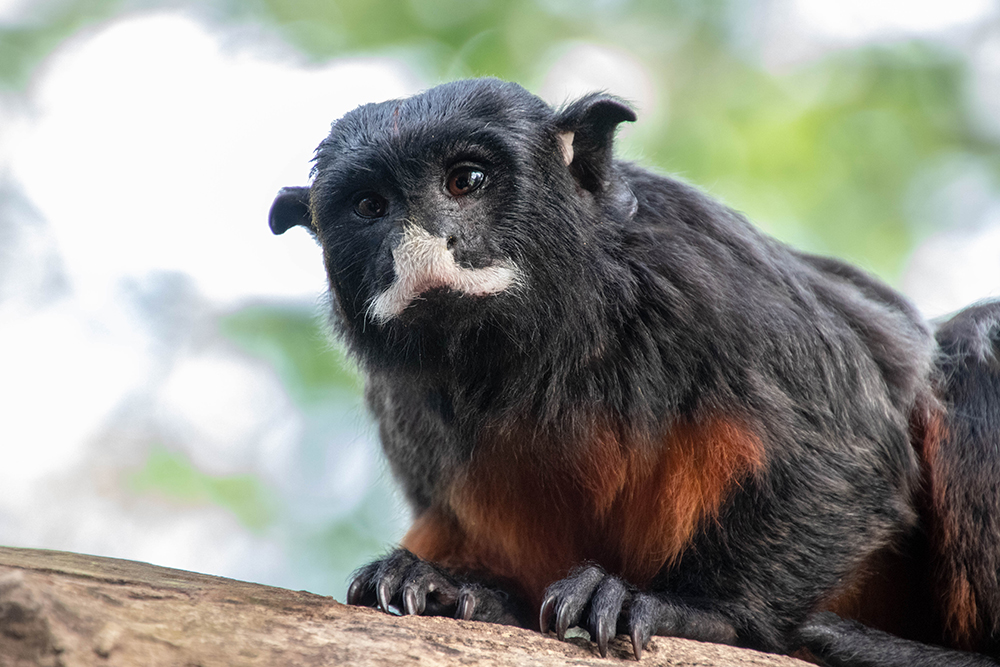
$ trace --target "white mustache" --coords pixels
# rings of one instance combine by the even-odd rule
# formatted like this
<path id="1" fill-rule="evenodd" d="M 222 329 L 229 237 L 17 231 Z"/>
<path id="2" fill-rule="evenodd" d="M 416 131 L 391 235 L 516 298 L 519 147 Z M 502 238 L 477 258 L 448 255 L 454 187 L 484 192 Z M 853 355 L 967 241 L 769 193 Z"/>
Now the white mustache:
<path id="1" fill-rule="evenodd" d="M 515 285 L 520 283 L 520 273 L 512 261 L 508 259 L 488 267 L 471 269 L 460 266 L 448 248 L 446 238 L 434 236 L 421 226 L 410 225 L 405 229 L 402 241 L 393 251 L 395 279 L 392 285 L 373 300 L 368 308 L 368 317 L 380 323 L 384 323 L 401 314 L 409 304 L 431 289 L 444 287 L 471 296 L 483 296 L 500 293 Z"/>

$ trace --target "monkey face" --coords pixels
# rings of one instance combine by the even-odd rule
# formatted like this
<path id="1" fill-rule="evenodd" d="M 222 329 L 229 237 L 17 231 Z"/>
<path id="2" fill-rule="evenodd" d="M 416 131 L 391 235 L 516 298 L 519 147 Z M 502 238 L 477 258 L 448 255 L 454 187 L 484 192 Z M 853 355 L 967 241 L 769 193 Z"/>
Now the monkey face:
<path id="1" fill-rule="evenodd" d="M 362 346 L 379 337 L 399 341 L 419 330 L 446 334 L 509 316 L 522 317 L 524 303 L 535 301 L 565 268 L 580 263 L 590 227 L 599 225 L 610 165 L 610 138 L 618 121 L 635 119 L 630 109 L 606 96 L 592 97 L 559 114 L 517 85 L 489 79 L 449 83 L 408 99 L 365 105 L 340 118 L 316 151 L 312 188 L 285 188 L 271 207 L 271 229 L 279 234 L 296 224 L 306 225 L 321 245 L 341 329 Z"/>
<path id="2" fill-rule="evenodd" d="M 318 150 L 311 199 L 314 228 L 323 247 L 331 287 L 347 317 L 378 325 L 430 315 L 447 319 L 470 300 L 485 308 L 484 302 L 516 292 L 522 281 L 510 210 L 516 195 L 517 173 L 511 168 L 533 160 L 519 148 L 517 123 L 504 122 L 503 110 L 491 103 L 449 114 L 448 100 L 415 99 L 364 106 L 340 120 Z"/>

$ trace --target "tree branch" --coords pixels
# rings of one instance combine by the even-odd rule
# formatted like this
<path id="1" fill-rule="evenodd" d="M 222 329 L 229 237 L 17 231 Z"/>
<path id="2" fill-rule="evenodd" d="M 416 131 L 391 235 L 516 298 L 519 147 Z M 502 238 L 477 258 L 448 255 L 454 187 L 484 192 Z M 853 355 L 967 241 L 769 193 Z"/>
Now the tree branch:
<path id="1" fill-rule="evenodd" d="M 495 665 L 589 665 L 612 667 L 626 660 L 633 664 L 630 647 L 624 636 L 612 642 L 609 659 L 601 659 L 592 646 L 581 638 L 564 643 L 536 632 L 503 626 L 440 618 L 396 617 L 372 610 L 345 606 L 331 598 L 123 560 L 52 551 L 0 547 L 0 667 L 141 665 L 147 667 L 182 665 L 401 665 L 442 666 L 484 662 Z M 807 663 L 785 657 L 676 639 L 654 638 L 641 663 L 645 667 L 693 665 L 714 666 L 802 667 Z"/>

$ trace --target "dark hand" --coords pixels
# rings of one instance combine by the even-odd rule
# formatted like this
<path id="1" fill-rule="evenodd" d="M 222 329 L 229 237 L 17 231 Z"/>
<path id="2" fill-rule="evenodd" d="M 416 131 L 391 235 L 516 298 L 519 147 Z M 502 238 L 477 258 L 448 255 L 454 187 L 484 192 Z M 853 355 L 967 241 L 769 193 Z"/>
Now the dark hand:
<path id="1" fill-rule="evenodd" d="M 714 613 L 689 608 L 668 599 L 666 595 L 640 592 L 617 577 L 608 574 L 599 567 L 591 565 L 578 568 L 566 578 L 551 585 L 546 592 L 540 611 L 540 630 L 545 633 L 553 626 L 560 640 L 564 639 L 568 628 L 574 626 L 584 627 L 597 644 L 602 657 L 606 657 L 609 639 L 618 634 L 630 634 L 636 660 L 641 658 L 642 651 L 653 634 L 668 635 L 719 643 L 734 644 L 736 639 L 735 629 L 722 617 Z"/>
<path id="2" fill-rule="evenodd" d="M 419 558 L 405 549 L 397 549 L 384 558 L 373 562 L 355 572 L 347 592 L 347 604 L 376 607 L 388 613 L 399 613 L 410 615 L 448 616 L 464 620 L 474 620 L 515 625 L 519 625 L 515 606 L 506 593 L 458 578 L 437 565 Z"/>

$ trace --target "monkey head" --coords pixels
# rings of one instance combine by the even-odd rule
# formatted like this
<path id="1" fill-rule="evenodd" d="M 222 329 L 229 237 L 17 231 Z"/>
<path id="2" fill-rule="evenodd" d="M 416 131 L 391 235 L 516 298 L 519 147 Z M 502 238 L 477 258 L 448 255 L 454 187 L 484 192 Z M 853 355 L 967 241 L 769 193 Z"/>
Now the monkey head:
<path id="1" fill-rule="evenodd" d="M 361 106 L 335 122 L 315 153 L 312 186 L 283 188 L 272 205 L 269 223 L 276 235 L 298 224 L 307 228 L 321 245 L 334 304 L 334 322 L 363 364 L 428 363 L 469 333 L 481 339 L 495 329 L 505 336 L 537 336 L 553 318 L 586 317 L 588 285 L 597 293 L 607 278 L 598 273 L 615 270 L 602 237 L 616 232 L 615 227 L 634 213 L 637 202 L 612 161 L 612 139 L 618 123 L 636 119 L 632 110 L 616 98 L 596 93 L 556 111 L 518 85 L 491 79 L 448 83 L 411 98 Z"/>

